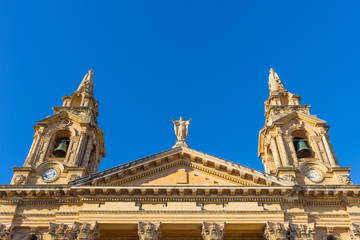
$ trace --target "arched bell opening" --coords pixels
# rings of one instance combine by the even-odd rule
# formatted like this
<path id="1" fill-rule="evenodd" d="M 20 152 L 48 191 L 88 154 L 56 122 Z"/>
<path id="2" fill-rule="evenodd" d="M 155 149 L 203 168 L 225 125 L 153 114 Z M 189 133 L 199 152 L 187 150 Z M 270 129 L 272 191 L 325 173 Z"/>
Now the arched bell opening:
<path id="1" fill-rule="evenodd" d="M 294 132 L 293 133 L 293 142 L 296 154 L 299 159 L 302 158 L 309 158 L 314 157 L 314 152 L 311 148 L 310 142 L 306 132 L 304 131 L 296 131 Z"/>
<path id="2" fill-rule="evenodd" d="M 60 158 L 64 158 L 66 157 L 69 146 L 71 133 L 70 132 L 65 130 L 66 131 L 59 131 L 56 133 L 55 134 L 52 140 L 52 145 L 51 154 L 50 152 L 51 157 Z"/>
<path id="3" fill-rule="evenodd" d="M 80 95 L 75 95 L 77 96 L 73 96 L 75 97 L 73 98 L 71 106 L 77 107 L 81 106 L 82 98 Z"/>
<path id="4" fill-rule="evenodd" d="M 281 105 L 289 105 L 289 97 L 287 93 L 286 94 L 282 94 L 280 98 Z"/>

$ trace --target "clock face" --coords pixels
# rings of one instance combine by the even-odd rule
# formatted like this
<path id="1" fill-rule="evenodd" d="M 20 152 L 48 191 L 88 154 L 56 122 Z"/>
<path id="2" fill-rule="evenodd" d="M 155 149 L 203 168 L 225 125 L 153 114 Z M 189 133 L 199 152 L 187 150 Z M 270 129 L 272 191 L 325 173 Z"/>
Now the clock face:
<path id="1" fill-rule="evenodd" d="M 313 182 L 318 183 L 322 181 L 323 179 L 323 178 L 322 174 L 318 171 L 314 169 L 310 169 L 305 173 L 307 174 L 305 174 L 307 178 Z"/>
<path id="2" fill-rule="evenodd" d="M 44 181 L 50 181 L 56 178 L 57 175 L 57 173 L 58 175 L 57 170 L 50 168 L 52 169 L 47 169 L 42 175 L 42 177 Z"/>

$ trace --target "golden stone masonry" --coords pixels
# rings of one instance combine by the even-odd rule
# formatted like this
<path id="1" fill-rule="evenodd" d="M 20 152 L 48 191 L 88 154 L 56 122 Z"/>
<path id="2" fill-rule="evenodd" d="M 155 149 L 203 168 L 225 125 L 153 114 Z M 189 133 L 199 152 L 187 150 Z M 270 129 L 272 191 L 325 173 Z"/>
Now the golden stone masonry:
<path id="1" fill-rule="evenodd" d="M 300 96 L 288 92 L 276 72 L 270 68 L 269 81 L 270 94 L 265 104 L 265 124 L 259 135 L 258 155 L 262 160 L 266 172 L 259 171 L 190 148 L 186 140 L 191 120 L 173 120 L 177 140 L 173 148 L 147 157 L 100 172 L 98 167 L 105 154 L 104 134 L 97 124 L 98 104 L 93 95 L 94 79 L 92 69 L 86 74 L 77 91 L 63 98 L 63 106 L 53 108 L 55 114 L 37 122 L 33 143 L 23 166 L 13 168 L 14 174 L 10 185 L 0 185 L 0 239 L 33 240 L 160 240 L 236 240 L 352 240 L 360 240 L 360 203 L 359 196 L 360 186 L 353 184 L 349 175 L 350 167 L 341 167 L 336 157 L 329 138 L 326 122 L 310 114 L 310 105 L 300 105 Z"/>

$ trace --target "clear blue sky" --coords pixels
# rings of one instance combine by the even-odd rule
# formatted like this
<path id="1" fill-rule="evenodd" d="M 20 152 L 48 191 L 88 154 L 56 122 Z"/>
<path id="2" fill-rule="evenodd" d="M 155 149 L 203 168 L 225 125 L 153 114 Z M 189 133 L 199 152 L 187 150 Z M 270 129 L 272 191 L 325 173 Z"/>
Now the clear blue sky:
<path id="1" fill-rule="evenodd" d="M 51 107 L 62 105 L 61 97 L 75 91 L 89 67 L 95 70 L 95 96 L 100 104 L 99 124 L 105 133 L 107 157 L 102 160 L 100 171 L 171 148 L 176 140 L 170 118 L 193 118 L 190 127 L 188 141 L 192 148 L 263 171 L 261 159 L 257 158 L 258 133 L 264 123 L 264 103 L 269 93 L 267 81 L 269 66 L 274 67 L 289 91 L 302 96 L 302 104 L 312 104 L 311 113 L 329 122 L 332 143 L 341 165 L 353 167 L 351 175 L 355 183 L 360 184 L 359 92 L 360 48 L 360 1 L 135 1 L 6 1 L 0 0 L 0 106 L 1 116 L 0 155 L 1 167 L 0 184 L 8 184 L 12 176 L 11 166 L 22 166 L 33 139 L 32 125 L 53 113 Z"/>

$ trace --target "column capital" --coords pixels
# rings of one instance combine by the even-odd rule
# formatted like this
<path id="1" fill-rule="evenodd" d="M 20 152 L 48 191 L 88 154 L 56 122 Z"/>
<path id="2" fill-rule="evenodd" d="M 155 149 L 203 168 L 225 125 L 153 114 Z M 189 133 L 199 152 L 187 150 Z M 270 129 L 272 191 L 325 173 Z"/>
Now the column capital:
<path id="1" fill-rule="evenodd" d="M 162 234 L 161 226 L 161 222 L 138 222 L 138 231 L 139 239 L 142 240 L 159 240 Z"/>
<path id="2" fill-rule="evenodd" d="M 92 224 L 84 222 L 80 225 L 77 236 L 77 240 L 95 240 L 99 238 L 100 237 L 100 233 L 97 222 L 96 222 Z"/>
<path id="3" fill-rule="evenodd" d="M 273 240 L 286 239 L 288 231 L 289 231 L 289 223 L 279 223 L 267 222 L 265 227 L 264 230 L 264 237 L 268 240 Z"/>
<path id="4" fill-rule="evenodd" d="M 350 233 L 350 238 L 353 240 L 360 240 L 360 226 L 359 224 L 351 223 L 349 227 Z"/>
<path id="5" fill-rule="evenodd" d="M 314 230 L 315 228 L 314 223 L 310 223 L 312 224 L 291 224 L 289 225 L 290 235 L 290 239 L 297 240 L 314 240 L 315 230 Z"/>
<path id="6" fill-rule="evenodd" d="M 204 240 L 222 240 L 224 239 L 225 229 L 225 222 L 215 223 L 203 222 L 202 225 L 202 231 L 201 233 Z"/>
<path id="7" fill-rule="evenodd" d="M 3 224 L 0 224 L 0 239 L 7 240 L 11 240 L 14 232 L 13 231 L 13 226 L 11 224 L 7 225 Z"/>

